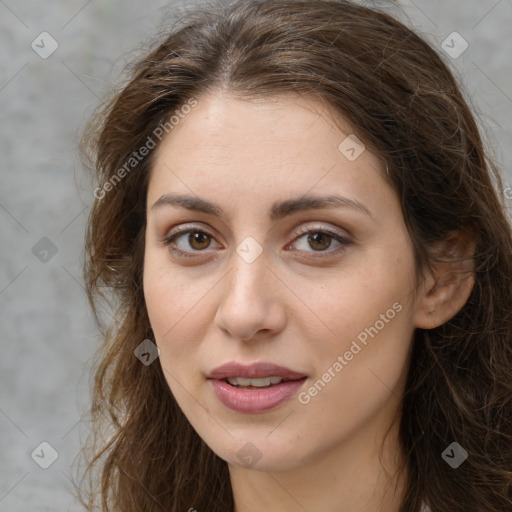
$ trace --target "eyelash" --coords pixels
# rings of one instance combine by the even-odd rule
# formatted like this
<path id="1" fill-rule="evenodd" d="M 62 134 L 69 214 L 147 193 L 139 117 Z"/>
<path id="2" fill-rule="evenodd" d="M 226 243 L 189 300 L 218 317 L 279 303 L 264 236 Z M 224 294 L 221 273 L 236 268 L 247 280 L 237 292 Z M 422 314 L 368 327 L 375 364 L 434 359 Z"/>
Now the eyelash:
<path id="1" fill-rule="evenodd" d="M 343 236 L 327 229 L 322 228 L 306 229 L 301 227 L 297 233 L 297 236 L 292 243 L 293 243 L 304 236 L 310 234 L 316 234 L 320 233 L 326 235 L 340 243 L 338 247 L 333 250 L 317 251 L 310 251 L 318 255 L 312 256 L 315 258 L 322 258 L 334 256 L 346 249 L 352 242 Z M 173 245 L 174 241 L 181 236 L 192 233 L 202 233 L 214 239 L 213 235 L 202 229 L 186 226 L 188 227 L 177 228 L 178 232 L 174 233 L 163 240 L 162 244 L 167 247 L 171 253 L 179 257 L 198 257 L 189 253 L 191 251 L 184 251 Z M 195 250 L 194 252 L 199 253 L 204 252 L 204 250 Z"/>

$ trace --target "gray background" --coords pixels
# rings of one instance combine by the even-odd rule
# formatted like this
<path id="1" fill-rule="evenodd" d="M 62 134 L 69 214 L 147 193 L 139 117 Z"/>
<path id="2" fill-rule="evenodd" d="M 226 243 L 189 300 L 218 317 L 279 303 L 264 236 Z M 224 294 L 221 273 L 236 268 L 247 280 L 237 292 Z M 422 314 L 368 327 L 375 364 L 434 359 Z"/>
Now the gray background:
<path id="1" fill-rule="evenodd" d="M 72 465 L 88 428 L 86 413 L 89 400 L 89 366 L 100 339 L 90 314 L 81 283 L 82 245 L 85 222 L 92 200 L 92 184 L 84 175 L 77 156 L 76 142 L 85 118 L 118 78 L 121 67 L 135 55 L 133 51 L 173 17 L 179 3 L 159 0 L 151 2 L 92 0 L 0 0 L 0 236 L 0 346 L 0 512 L 81 510 L 72 495 Z M 441 42 L 455 30 L 470 44 L 467 50 L 457 59 L 446 56 L 463 85 L 479 118 L 485 136 L 502 170 L 506 186 L 512 184 L 512 65 L 512 0 L 416 0 L 401 2 L 394 12 L 442 51 Z M 56 449 L 59 458 L 47 469 L 40 468 L 30 456 L 43 440 Z M 43 30 L 50 33 L 59 46 L 51 56 L 43 60 L 30 46 Z"/>

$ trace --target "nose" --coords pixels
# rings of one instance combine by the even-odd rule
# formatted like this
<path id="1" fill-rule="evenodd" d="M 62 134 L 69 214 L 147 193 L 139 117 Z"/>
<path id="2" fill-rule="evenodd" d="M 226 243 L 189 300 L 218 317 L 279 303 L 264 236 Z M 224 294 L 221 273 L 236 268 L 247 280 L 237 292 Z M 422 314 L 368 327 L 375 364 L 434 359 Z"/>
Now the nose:
<path id="1" fill-rule="evenodd" d="M 263 252 L 256 260 L 249 263 L 237 254 L 234 254 L 234 265 L 225 278 L 214 322 L 217 327 L 236 340 L 248 342 L 271 338 L 283 330 L 286 320 L 286 313 L 284 304 L 285 294 L 285 286 L 268 265 L 268 260 Z"/>

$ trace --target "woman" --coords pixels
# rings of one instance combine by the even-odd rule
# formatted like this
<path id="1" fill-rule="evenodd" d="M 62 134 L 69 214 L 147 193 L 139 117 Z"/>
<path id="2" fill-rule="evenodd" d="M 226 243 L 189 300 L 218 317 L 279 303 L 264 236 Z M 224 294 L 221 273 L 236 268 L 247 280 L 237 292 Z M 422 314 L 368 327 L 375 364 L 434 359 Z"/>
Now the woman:
<path id="1" fill-rule="evenodd" d="M 96 423 L 89 469 L 100 468 L 101 486 L 93 488 L 86 505 L 91 509 L 98 498 L 102 511 L 274 511 L 501 512 L 512 510 L 512 457 L 511 230 L 506 218 L 499 174 L 487 157 L 475 121 L 447 66 L 422 39 L 387 14 L 345 1 L 248 1 L 196 11 L 135 67 L 130 81 L 100 112 L 85 137 L 92 151 L 98 184 L 88 230 L 85 278 L 95 314 L 107 286 L 117 321 L 106 330 L 95 382 L 93 412 Z M 111 422 L 110 439 L 103 440 L 105 417 Z"/>

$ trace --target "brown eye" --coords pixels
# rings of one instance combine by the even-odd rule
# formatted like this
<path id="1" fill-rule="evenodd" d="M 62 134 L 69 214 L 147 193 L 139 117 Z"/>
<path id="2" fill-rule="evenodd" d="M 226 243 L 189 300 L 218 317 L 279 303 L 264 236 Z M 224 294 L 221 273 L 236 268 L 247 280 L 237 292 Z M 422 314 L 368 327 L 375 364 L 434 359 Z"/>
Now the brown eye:
<path id="1" fill-rule="evenodd" d="M 316 250 L 321 251 L 328 249 L 331 244 L 332 237 L 322 232 L 317 232 L 308 235 L 307 240 L 311 247 Z"/>
<path id="2" fill-rule="evenodd" d="M 303 229 L 299 231 L 300 236 L 291 244 L 286 247 L 297 246 L 298 252 L 308 254 L 313 254 L 313 257 L 332 257 L 345 250 L 352 242 L 340 234 L 324 229 L 311 229 L 307 231 Z M 177 257 L 195 257 L 200 256 L 203 252 L 208 254 L 207 249 L 211 247 L 211 242 L 215 239 L 209 233 L 199 229 L 194 229 L 188 226 L 178 228 L 166 238 L 163 240 L 163 244 L 168 247 L 170 252 Z M 337 245 L 330 249 L 334 241 Z"/>
<path id="3" fill-rule="evenodd" d="M 207 234 L 203 232 L 199 231 L 194 231 L 189 233 L 188 242 L 193 249 L 200 250 L 206 249 L 210 243 L 211 237 Z"/>
<path id="4" fill-rule="evenodd" d="M 206 232 L 198 229 L 193 229 L 185 227 L 177 228 L 177 232 L 173 233 L 163 240 L 163 244 L 169 247 L 169 251 L 173 254 L 177 256 L 191 257 L 196 256 L 192 253 L 199 253 L 204 251 L 210 247 L 213 236 Z"/>
<path id="5" fill-rule="evenodd" d="M 289 247 L 294 246 L 298 248 L 300 252 L 313 254 L 313 257 L 328 257 L 336 255 L 340 252 L 345 250 L 352 242 L 342 235 L 323 228 L 322 229 L 316 228 L 318 229 L 303 230 L 305 229 L 298 230 L 300 235 Z M 333 249 L 329 249 L 334 241 L 337 245 Z"/>

